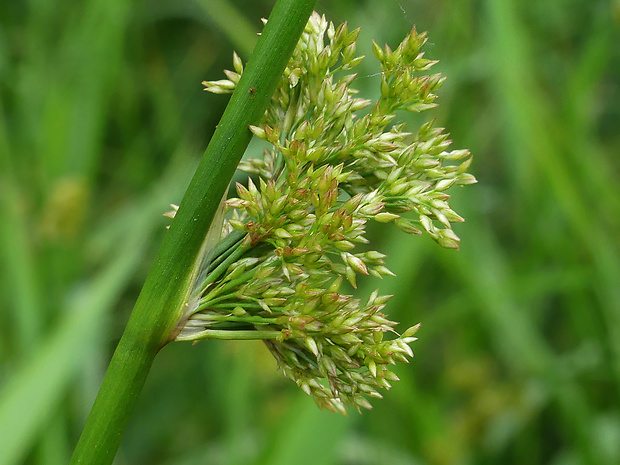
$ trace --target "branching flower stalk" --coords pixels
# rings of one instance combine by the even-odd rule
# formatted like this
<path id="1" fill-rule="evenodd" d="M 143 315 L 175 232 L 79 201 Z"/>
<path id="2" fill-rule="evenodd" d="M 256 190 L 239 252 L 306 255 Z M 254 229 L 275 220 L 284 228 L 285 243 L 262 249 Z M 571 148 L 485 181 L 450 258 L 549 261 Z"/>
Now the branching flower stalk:
<path id="1" fill-rule="evenodd" d="M 346 293 L 344 282 L 356 289 L 358 275 L 384 276 L 392 274 L 385 265 L 385 255 L 369 248 L 365 230 L 369 221 L 392 224 L 409 234 L 427 233 L 444 248 L 458 248 L 459 241 L 450 223 L 464 221 L 448 204 L 450 186 L 475 183 L 475 178 L 466 172 L 472 160 L 467 150 L 450 150 L 449 136 L 429 122 L 413 133 L 397 120 L 397 111 L 421 112 L 436 107 L 436 92 L 445 80 L 440 74 L 428 74 L 435 62 L 425 58 L 421 49 L 427 37 L 413 30 L 395 50 L 372 43 L 381 68 L 380 98 L 375 102 L 357 97 L 352 70 L 363 58 L 355 54 L 359 29 L 349 32 L 346 23 L 337 27 L 316 13 L 312 14 L 260 125 L 251 127 L 252 133 L 269 144 L 262 157 L 243 160 L 239 168 L 250 175 L 247 185 L 236 184 L 237 196 L 222 203 L 221 220 L 209 231 L 217 243 L 205 250 L 196 282 L 179 325 L 177 341 L 212 339 L 263 339 L 283 372 L 324 409 L 346 413 L 346 407 L 371 408 L 368 398 L 381 398 L 380 388 L 388 389 L 398 378 L 389 367 L 414 355 L 410 347 L 419 324 L 398 334 L 383 310 L 390 297 L 374 291 L 365 302 Z M 204 82 L 207 91 L 222 94 L 233 92 L 243 73 L 243 64 L 236 53 L 233 58 L 234 71 L 225 71 L 226 80 Z"/>

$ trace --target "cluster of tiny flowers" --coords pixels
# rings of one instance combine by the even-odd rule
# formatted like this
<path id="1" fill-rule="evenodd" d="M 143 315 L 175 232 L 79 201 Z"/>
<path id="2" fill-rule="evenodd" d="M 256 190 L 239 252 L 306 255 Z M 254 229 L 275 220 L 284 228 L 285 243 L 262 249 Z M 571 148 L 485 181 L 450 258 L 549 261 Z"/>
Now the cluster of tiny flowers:
<path id="1" fill-rule="evenodd" d="M 349 32 L 345 23 L 337 28 L 315 12 L 311 17 L 260 125 L 249 129 L 270 145 L 262 158 L 244 160 L 239 168 L 251 175 L 246 186 L 237 183 L 237 197 L 225 201 L 229 213 L 223 227 L 223 239 L 210 250 L 177 340 L 195 340 L 211 338 L 264 340 L 284 374 L 315 399 L 320 408 L 346 413 L 346 407 L 371 408 L 368 398 L 380 398 L 379 388 L 389 389 L 397 377 L 389 368 L 413 355 L 409 344 L 414 341 L 418 325 L 398 334 L 393 323 L 382 312 L 389 298 L 374 291 L 365 302 L 340 291 L 345 281 L 355 289 L 359 274 L 380 277 L 391 274 L 381 253 L 367 248 L 366 222 L 392 223 L 409 234 L 427 233 L 443 247 L 458 248 L 458 240 L 450 224 L 464 220 L 449 207 L 447 188 L 476 182 L 467 171 L 471 159 L 468 150 L 450 150 L 447 135 L 428 122 L 414 134 L 394 122 L 398 109 L 419 112 L 432 108 L 443 79 L 439 74 L 423 74 L 434 64 L 420 52 L 426 36 L 413 30 L 395 50 L 374 44 L 374 53 L 381 65 L 381 95 L 377 103 L 356 97 L 357 91 L 350 86 L 357 75 L 346 73 L 363 59 L 354 55 L 359 29 Z M 226 71 L 227 80 L 205 82 L 206 90 L 216 93 L 232 93 L 244 70 L 240 59 L 234 54 L 234 71 Z"/>

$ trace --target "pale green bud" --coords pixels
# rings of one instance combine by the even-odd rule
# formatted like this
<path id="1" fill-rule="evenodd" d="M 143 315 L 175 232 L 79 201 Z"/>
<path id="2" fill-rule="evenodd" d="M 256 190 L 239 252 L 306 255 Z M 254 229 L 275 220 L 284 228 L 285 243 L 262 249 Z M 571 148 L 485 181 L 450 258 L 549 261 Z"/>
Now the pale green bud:
<path id="1" fill-rule="evenodd" d="M 375 215 L 374 219 L 379 222 L 384 223 L 386 223 L 396 219 L 400 217 L 399 215 L 387 212 L 382 212 Z"/>
<path id="2" fill-rule="evenodd" d="M 243 66 L 242 62 L 240 58 L 235 51 L 234 53 L 233 51 L 233 65 L 235 70 L 238 74 L 242 74 L 243 70 Z"/>

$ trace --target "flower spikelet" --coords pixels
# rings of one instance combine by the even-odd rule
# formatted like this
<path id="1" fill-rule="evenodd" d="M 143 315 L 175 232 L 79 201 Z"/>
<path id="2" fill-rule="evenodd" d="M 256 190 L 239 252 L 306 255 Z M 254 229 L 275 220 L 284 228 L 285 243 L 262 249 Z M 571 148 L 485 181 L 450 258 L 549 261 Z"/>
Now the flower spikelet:
<path id="1" fill-rule="evenodd" d="M 282 372 L 325 409 L 345 413 L 347 408 L 371 408 L 369 399 L 381 397 L 380 391 L 398 379 L 390 367 L 413 356 L 409 343 L 414 342 L 418 324 L 399 334 L 383 311 L 390 297 L 375 291 L 365 300 L 350 294 L 361 274 L 380 278 L 392 274 L 384 263 L 385 255 L 369 247 L 365 229 L 369 221 L 391 223 L 408 234 L 427 233 L 443 247 L 458 248 L 459 240 L 451 225 L 464 220 L 449 207 L 447 189 L 476 182 L 467 172 L 472 158 L 467 150 L 451 150 L 448 135 L 430 121 L 413 132 L 397 121 L 398 111 L 423 112 L 436 106 L 437 93 L 445 78 L 429 72 L 435 62 L 424 57 L 422 49 L 427 37 L 413 29 L 395 50 L 373 43 L 373 52 L 381 67 L 380 96 L 376 102 L 361 98 L 353 85 L 356 75 L 350 72 L 363 59 L 355 53 L 359 28 L 350 32 L 346 23 L 337 27 L 315 12 L 307 25 L 260 124 L 249 129 L 269 144 L 262 157 L 244 159 L 238 168 L 250 175 L 247 183 L 236 185 L 237 196 L 226 201 L 227 214 L 220 243 L 210 250 L 182 320 L 178 340 L 196 340 L 209 338 L 262 339 L 275 357 Z M 244 72 L 240 58 L 234 54 L 232 71 L 225 71 L 227 79 L 202 83 L 212 93 L 231 93 Z"/>

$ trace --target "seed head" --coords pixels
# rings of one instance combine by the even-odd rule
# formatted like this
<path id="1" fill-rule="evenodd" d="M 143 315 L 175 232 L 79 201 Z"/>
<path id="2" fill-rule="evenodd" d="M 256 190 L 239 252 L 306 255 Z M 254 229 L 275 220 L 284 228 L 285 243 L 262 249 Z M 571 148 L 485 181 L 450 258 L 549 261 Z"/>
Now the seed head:
<path id="1" fill-rule="evenodd" d="M 415 131 L 395 122 L 397 111 L 424 112 L 436 106 L 436 93 L 445 80 L 440 74 L 428 74 L 435 62 L 424 57 L 425 34 L 413 29 L 395 49 L 373 43 L 373 53 L 381 65 L 380 96 L 376 102 L 356 97 L 355 74 L 341 75 L 363 59 L 355 54 L 359 29 L 349 32 L 346 23 L 337 27 L 316 13 L 312 15 L 259 125 L 249 127 L 254 135 L 270 144 L 261 157 L 246 159 L 239 168 L 251 176 L 246 183 L 236 184 L 237 196 L 226 201 L 228 216 L 223 229 L 223 238 L 204 263 L 178 338 L 184 340 L 230 336 L 231 330 L 243 330 L 244 339 L 253 333 L 267 345 L 285 376 L 291 379 L 323 408 L 346 414 L 346 407 L 370 409 L 369 398 L 382 398 L 379 389 L 388 389 L 397 378 L 390 366 L 414 356 L 410 347 L 419 324 L 398 335 L 394 323 L 382 312 L 390 297 L 373 292 L 365 303 L 342 288 L 347 284 L 356 289 L 359 274 L 380 277 L 394 274 L 384 265 L 385 254 L 365 248 L 367 221 L 393 224 L 409 235 L 425 232 L 445 248 L 458 248 L 459 241 L 450 224 L 464 220 L 449 207 L 447 189 L 476 182 L 467 171 L 472 161 L 468 150 L 451 150 L 448 135 L 430 121 Z M 235 53 L 233 60 L 234 71 L 225 71 L 226 80 L 204 82 L 206 90 L 215 93 L 232 93 L 243 72 L 243 63 Z"/>

